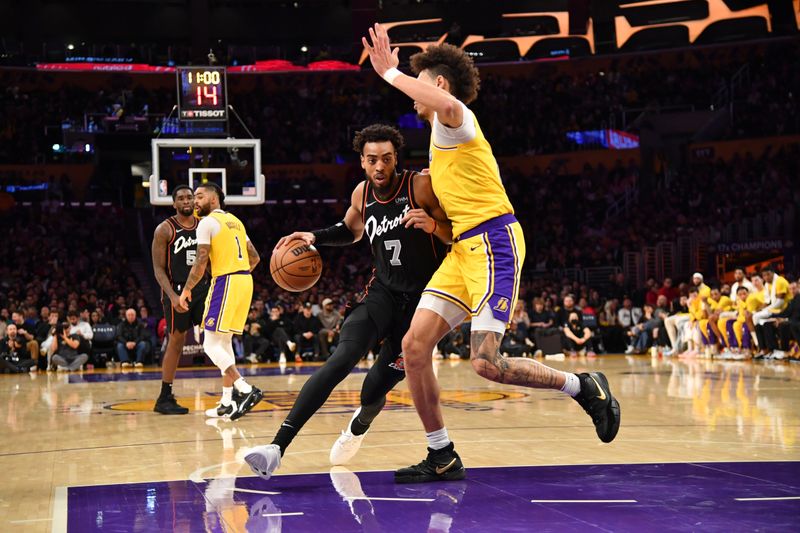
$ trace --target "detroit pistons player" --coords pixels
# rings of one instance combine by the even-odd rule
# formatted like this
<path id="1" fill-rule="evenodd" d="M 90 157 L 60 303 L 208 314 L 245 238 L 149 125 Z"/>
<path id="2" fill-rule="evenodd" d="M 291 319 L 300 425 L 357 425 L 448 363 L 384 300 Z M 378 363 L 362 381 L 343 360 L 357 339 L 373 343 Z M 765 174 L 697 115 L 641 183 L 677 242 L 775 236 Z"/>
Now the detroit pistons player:
<path id="1" fill-rule="evenodd" d="M 208 279 L 204 278 L 193 290 L 193 296 L 188 312 L 179 311 L 179 295 L 183 288 L 194 263 L 197 247 L 197 239 L 196 232 L 198 221 L 194 216 L 194 193 L 188 185 L 179 185 L 172 193 L 175 214 L 164 221 L 156 228 L 152 245 L 152 258 L 155 277 L 162 290 L 162 302 L 169 338 L 162 365 L 162 388 L 153 411 L 164 414 L 187 414 L 189 409 L 178 404 L 172 393 L 172 386 L 180 355 L 184 346 L 187 332 L 191 327 L 202 323 L 204 304 L 209 286 Z"/>
<path id="2" fill-rule="evenodd" d="M 433 192 L 428 174 L 396 170 L 398 152 L 404 142 L 400 132 L 392 126 L 370 125 L 356 134 L 354 144 L 367 178 L 354 189 L 344 220 L 328 228 L 310 232 L 296 232 L 281 239 L 275 248 L 292 239 L 303 239 L 306 243 L 327 246 L 346 246 L 358 241 L 366 234 L 371 244 L 374 270 L 365 295 L 348 314 L 342 326 L 339 343 L 330 358 L 307 381 L 271 444 L 252 447 L 245 459 L 255 473 L 267 480 L 278 467 L 285 450 L 310 417 L 323 405 L 333 390 L 371 349 L 382 341 L 379 357 L 365 378 L 361 392 L 361 405 L 331 451 L 331 461 L 335 464 L 345 464 L 356 452 L 371 423 L 383 407 L 386 395 L 405 375 L 401 351 L 401 343 L 424 287 L 441 262 L 451 239 L 451 228 Z"/>

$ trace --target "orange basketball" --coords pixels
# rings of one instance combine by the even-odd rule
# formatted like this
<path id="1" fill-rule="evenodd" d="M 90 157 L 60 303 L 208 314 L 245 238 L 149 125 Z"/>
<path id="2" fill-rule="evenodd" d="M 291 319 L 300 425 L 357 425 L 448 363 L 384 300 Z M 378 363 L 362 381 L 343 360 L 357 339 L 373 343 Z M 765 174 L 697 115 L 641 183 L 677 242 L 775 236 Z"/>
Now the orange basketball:
<path id="1" fill-rule="evenodd" d="M 313 245 L 308 245 L 299 238 L 286 243 L 280 248 L 273 252 L 270 261 L 270 272 L 276 284 L 288 291 L 297 292 L 305 291 L 314 285 L 320 278 L 322 271 L 322 261 L 319 253 Z"/>

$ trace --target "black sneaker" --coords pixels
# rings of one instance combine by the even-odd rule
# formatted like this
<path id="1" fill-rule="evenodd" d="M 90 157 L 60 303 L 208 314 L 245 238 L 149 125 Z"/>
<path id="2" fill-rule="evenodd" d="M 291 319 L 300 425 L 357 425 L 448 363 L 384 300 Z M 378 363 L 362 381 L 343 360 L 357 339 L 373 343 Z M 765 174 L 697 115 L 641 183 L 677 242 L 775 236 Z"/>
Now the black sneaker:
<path id="1" fill-rule="evenodd" d="M 159 397 L 155 403 L 154 412 L 156 412 L 167 415 L 177 415 L 188 414 L 189 409 L 178 404 L 174 396 L 171 395 L 167 397 Z"/>
<path id="2" fill-rule="evenodd" d="M 461 480 L 465 478 L 465 469 L 458 454 L 454 450 L 454 446 L 452 442 L 446 447 L 439 450 L 428 449 L 428 456 L 421 463 L 395 471 L 395 483 L 423 483 L 437 481 L 448 481 Z"/>
<path id="3" fill-rule="evenodd" d="M 230 419 L 235 420 L 243 416 L 247 413 L 261 401 L 263 397 L 263 392 L 253 385 L 251 392 L 246 394 L 242 394 L 238 398 L 236 402 L 238 406 L 234 413 L 231 414 Z"/>
<path id="4" fill-rule="evenodd" d="M 592 418 L 597 434 L 601 441 L 608 443 L 614 440 L 619 429 L 621 414 L 620 403 L 612 396 L 606 377 L 600 372 L 578 374 L 581 385 L 581 392 L 574 398 Z"/>

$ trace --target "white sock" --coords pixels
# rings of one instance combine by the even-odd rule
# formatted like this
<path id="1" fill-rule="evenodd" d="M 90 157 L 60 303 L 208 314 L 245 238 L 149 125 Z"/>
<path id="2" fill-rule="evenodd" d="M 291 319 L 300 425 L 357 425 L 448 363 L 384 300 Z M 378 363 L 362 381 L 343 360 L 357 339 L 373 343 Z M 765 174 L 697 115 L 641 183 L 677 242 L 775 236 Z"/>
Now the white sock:
<path id="1" fill-rule="evenodd" d="M 233 387 L 222 387 L 222 394 L 221 405 L 227 406 L 231 404 L 232 400 Z"/>
<path id="2" fill-rule="evenodd" d="M 252 391 L 252 386 L 246 382 L 246 381 L 241 377 L 234 382 L 234 386 L 239 393 L 248 394 Z"/>
<path id="3" fill-rule="evenodd" d="M 428 447 L 434 450 L 438 450 L 447 447 L 451 442 L 448 436 L 446 428 L 441 429 L 430 433 L 426 433 L 426 437 L 428 441 Z"/>
<path id="4" fill-rule="evenodd" d="M 577 396 L 580 392 L 580 381 L 577 375 L 573 373 L 565 372 L 565 384 L 560 390 L 568 394 L 572 397 Z"/>

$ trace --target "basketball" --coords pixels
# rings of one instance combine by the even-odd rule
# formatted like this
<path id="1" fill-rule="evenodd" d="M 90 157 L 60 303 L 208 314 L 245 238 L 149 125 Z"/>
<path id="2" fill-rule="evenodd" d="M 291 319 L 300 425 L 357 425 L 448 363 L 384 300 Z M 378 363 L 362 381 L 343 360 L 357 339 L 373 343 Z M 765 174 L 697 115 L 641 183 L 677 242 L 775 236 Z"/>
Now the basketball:
<path id="1" fill-rule="evenodd" d="M 273 253 L 270 260 L 270 272 L 275 282 L 283 289 L 294 292 L 302 292 L 313 286 L 320 278 L 322 271 L 322 261 L 319 253 L 313 245 L 308 245 L 299 238 L 288 242 Z"/>

